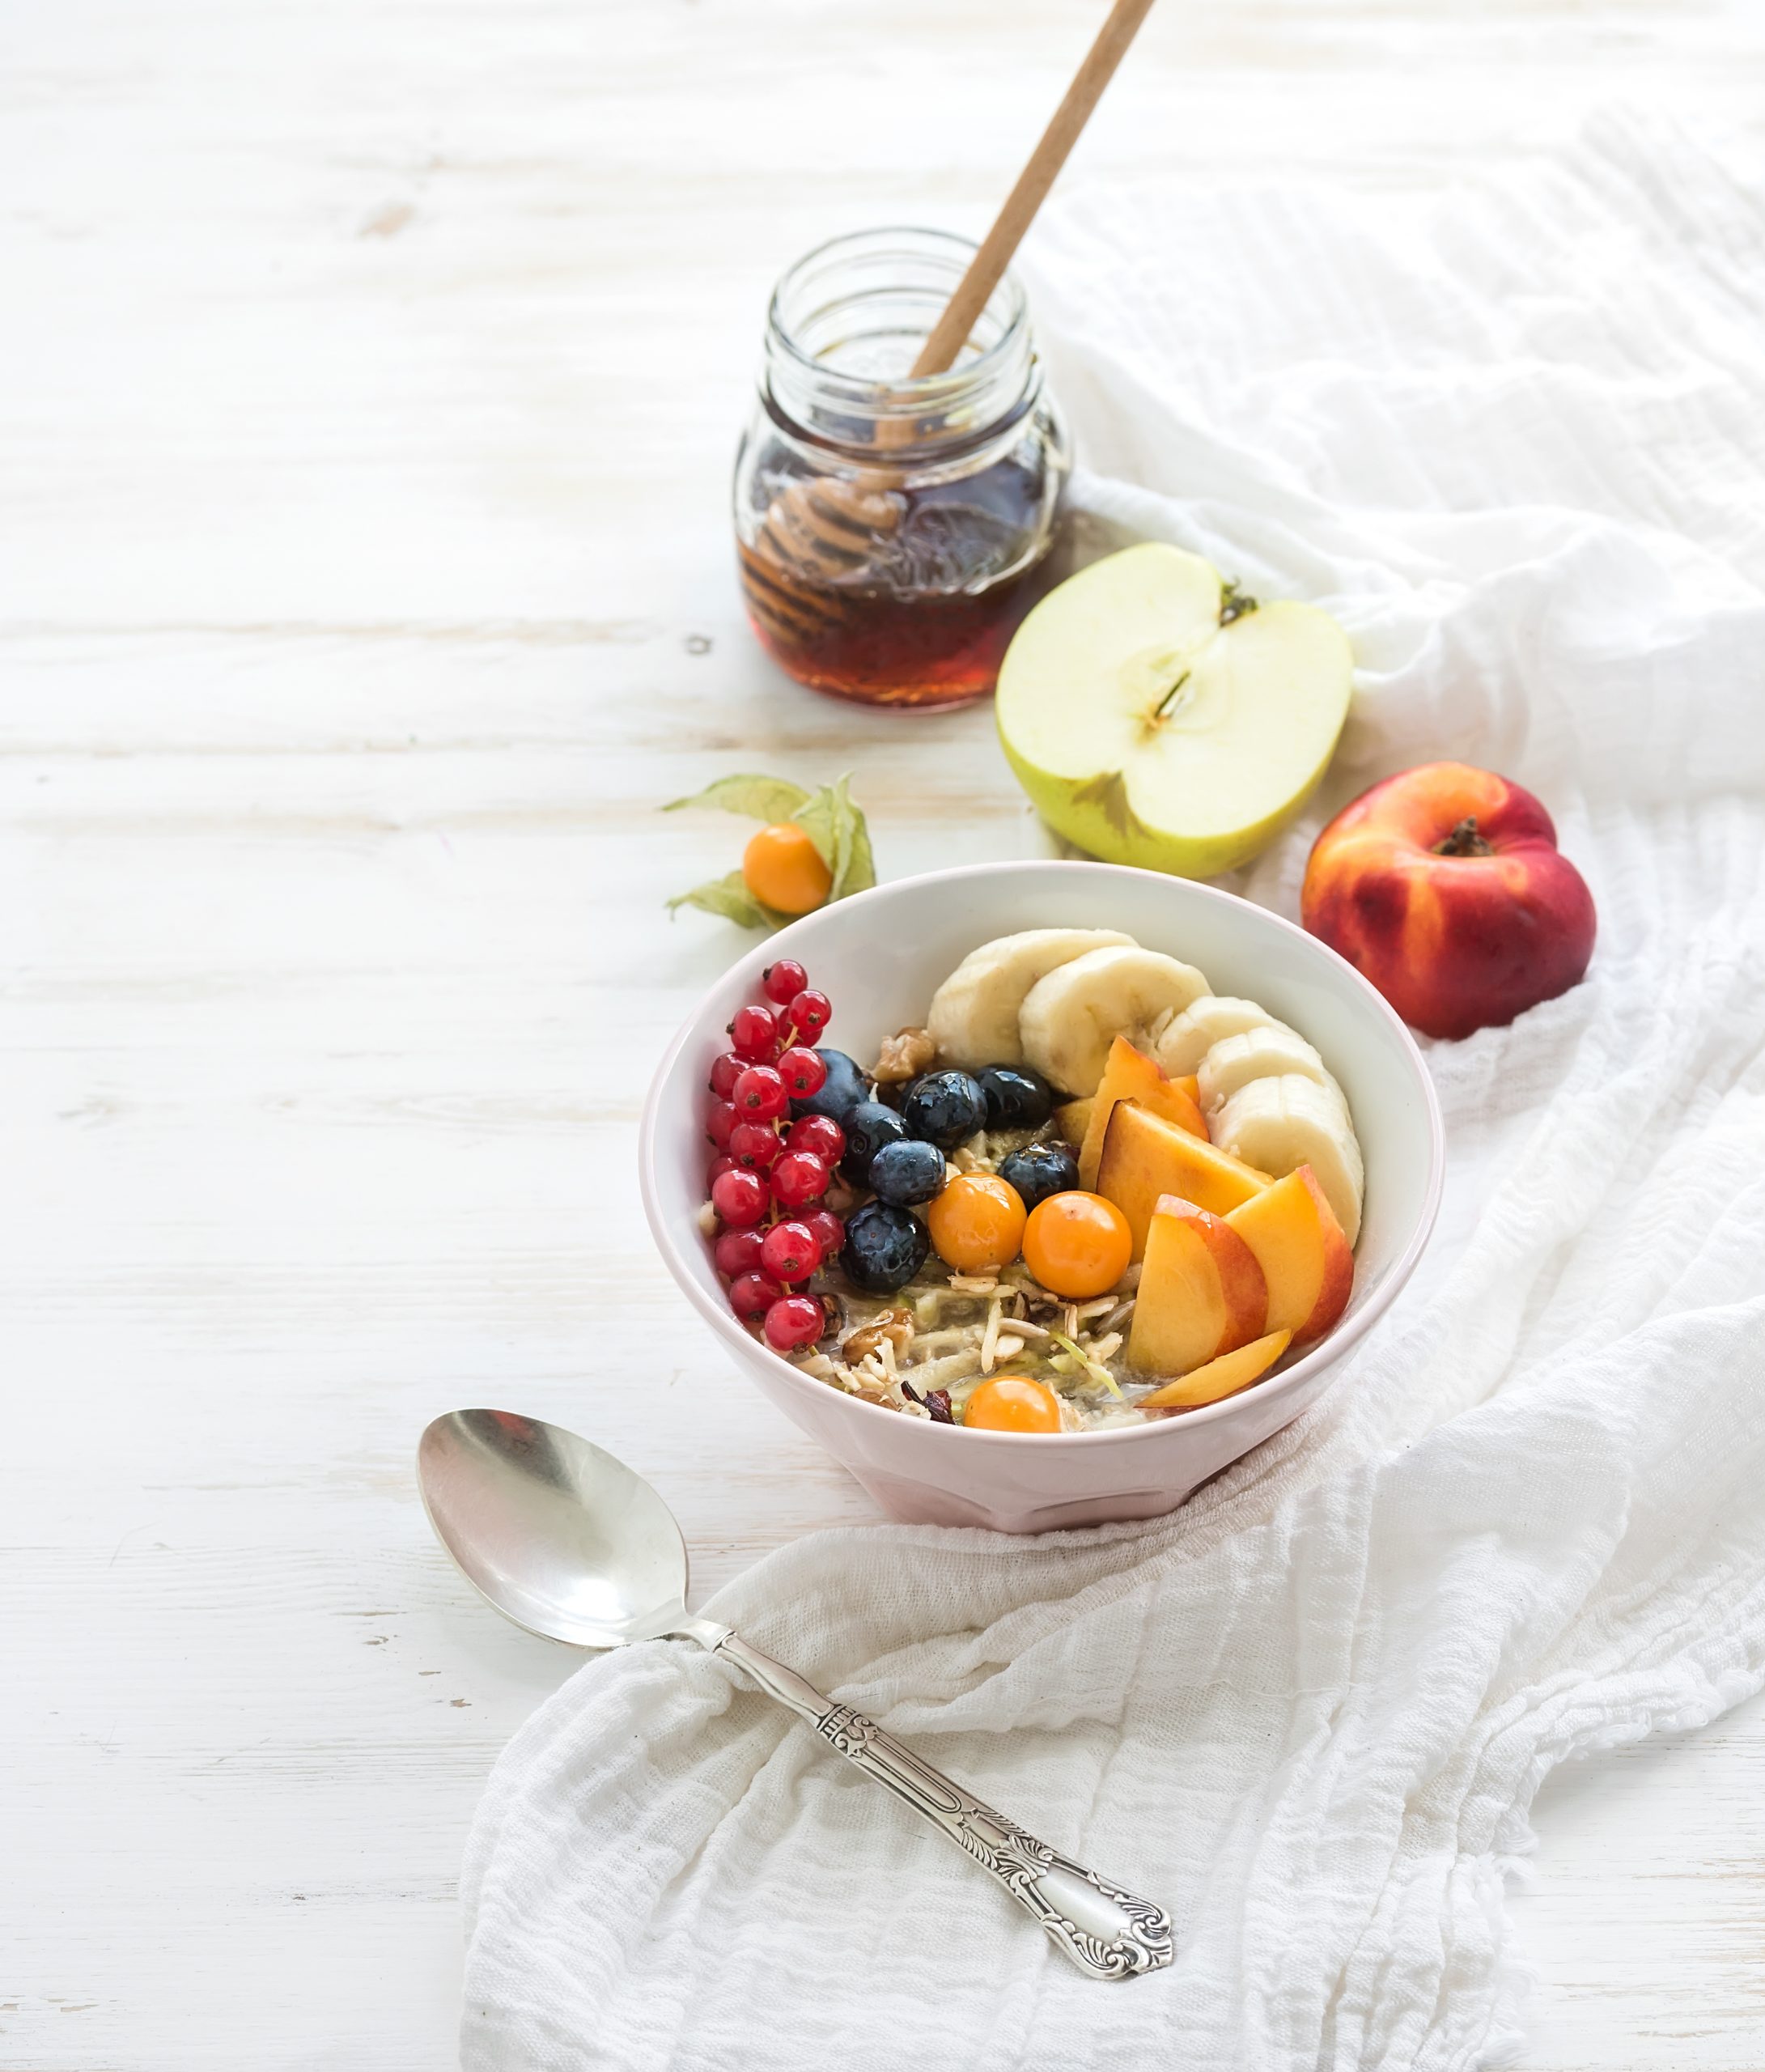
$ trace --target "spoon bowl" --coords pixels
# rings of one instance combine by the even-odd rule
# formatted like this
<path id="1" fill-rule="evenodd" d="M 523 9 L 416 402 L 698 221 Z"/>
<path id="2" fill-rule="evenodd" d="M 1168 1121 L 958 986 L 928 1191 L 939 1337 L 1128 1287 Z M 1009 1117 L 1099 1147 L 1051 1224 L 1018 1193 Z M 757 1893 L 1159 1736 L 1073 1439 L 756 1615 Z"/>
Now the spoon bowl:
<path id="1" fill-rule="evenodd" d="M 655 1488 L 617 1458 L 565 1429 L 509 1412 L 467 1408 L 436 1418 L 425 1430 L 418 1447 L 418 1480 L 431 1524 L 460 1570 L 497 1611 L 532 1634 L 579 1647 L 599 1650 L 660 1637 L 681 1628 L 687 1618 L 688 1555 L 676 1520 Z"/>

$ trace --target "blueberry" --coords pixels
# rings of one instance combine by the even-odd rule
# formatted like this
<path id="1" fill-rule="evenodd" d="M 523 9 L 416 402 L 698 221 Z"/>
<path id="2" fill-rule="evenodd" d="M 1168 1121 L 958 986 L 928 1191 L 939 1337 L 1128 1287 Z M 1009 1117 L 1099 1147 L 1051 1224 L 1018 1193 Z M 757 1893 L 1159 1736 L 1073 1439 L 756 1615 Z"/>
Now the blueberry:
<path id="1" fill-rule="evenodd" d="M 952 1151 L 985 1126 L 987 1105 L 975 1080 L 964 1072 L 948 1070 L 924 1076 L 913 1083 L 903 1102 L 902 1115 L 908 1135 Z"/>
<path id="2" fill-rule="evenodd" d="M 895 1206 L 907 1207 L 929 1200 L 942 1191 L 945 1179 L 944 1157 L 933 1144 L 904 1137 L 883 1144 L 871 1160 L 868 1173 L 868 1183 L 880 1200 Z"/>
<path id="3" fill-rule="evenodd" d="M 837 1049 L 821 1047 L 817 1051 L 828 1072 L 822 1087 L 813 1095 L 792 1101 L 790 1110 L 794 1119 L 813 1113 L 825 1115 L 843 1124 L 845 1116 L 852 1108 L 868 1099 L 871 1089 L 863 1072 L 853 1059 Z"/>
<path id="4" fill-rule="evenodd" d="M 840 1259 L 847 1278 L 855 1286 L 872 1293 L 889 1293 L 910 1282 L 924 1263 L 931 1246 L 925 1227 L 906 1209 L 875 1200 L 858 1208 L 846 1223 L 845 1243 Z"/>
<path id="5" fill-rule="evenodd" d="M 977 1082 L 985 1102 L 987 1127 L 995 1129 L 1040 1128 L 1048 1119 L 1054 1106 L 1053 1090 L 1041 1075 L 1028 1066 L 994 1066 L 979 1073 Z"/>
<path id="6" fill-rule="evenodd" d="M 907 1133 L 901 1115 L 880 1102 L 865 1099 L 850 1109 L 840 1120 L 846 1138 L 846 1149 L 840 1164 L 843 1175 L 855 1184 L 864 1184 L 872 1160 L 884 1145 L 902 1139 Z"/>
<path id="7" fill-rule="evenodd" d="M 1011 1154 L 1000 1163 L 999 1174 L 1015 1189 L 1029 1210 L 1049 1196 L 1079 1188 L 1080 1178 L 1076 1158 L 1069 1146 L 1037 1142 Z"/>

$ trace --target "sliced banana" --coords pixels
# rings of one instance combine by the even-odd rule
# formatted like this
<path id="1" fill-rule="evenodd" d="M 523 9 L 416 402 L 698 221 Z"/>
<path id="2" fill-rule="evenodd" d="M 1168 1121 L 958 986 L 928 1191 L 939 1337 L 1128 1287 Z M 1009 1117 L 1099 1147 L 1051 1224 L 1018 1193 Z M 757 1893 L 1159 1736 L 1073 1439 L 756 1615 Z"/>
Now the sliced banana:
<path id="1" fill-rule="evenodd" d="M 974 1071 L 991 1064 L 1021 1064 L 1025 1058 L 1019 1031 L 1020 1012 L 1028 993 L 1047 974 L 1088 953 L 1110 947 L 1133 947 L 1134 937 L 1113 930 L 1047 928 L 1026 931 L 991 940 L 971 952 L 939 987 L 930 1004 L 926 1026 L 944 1064 Z"/>
<path id="2" fill-rule="evenodd" d="M 1339 1090 L 1294 1072 L 1250 1079 L 1228 1099 L 1210 1123 L 1213 1142 L 1241 1159 L 1279 1178 L 1308 1163 L 1351 1246 L 1358 1237 L 1364 1191 L 1362 1158 L 1345 1102 Z"/>
<path id="3" fill-rule="evenodd" d="M 1221 1041 L 1255 1028 L 1269 1026 L 1284 1027 L 1256 1003 L 1240 997 L 1204 995 L 1154 1034 L 1153 1052 L 1156 1060 L 1169 1076 L 1181 1077 L 1196 1073 L 1207 1052 Z"/>
<path id="4" fill-rule="evenodd" d="M 1133 946 L 1095 949 L 1049 972 L 1033 986 L 1024 1000 L 1018 1021 L 1024 1057 L 1055 1085 L 1079 1098 L 1094 1093 L 1103 1072 L 1109 1047 L 1118 1034 L 1143 1042 L 1147 1030 L 1161 1016 L 1181 1013 L 1207 991 L 1205 977 L 1192 966 L 1158 952 Z"/>
<path id="5" fill-rule="evenodd" d="M 1205 1115 L 1211 1119 L 1226 1101 L 1252 1080 L 1291 1072 L 1340 1092 L 1316 1048 L 1290 1028 L 1274 1022 L 1221 1039 L 1207 1051 L 1197 1069 L 1200 1103 Z"/>

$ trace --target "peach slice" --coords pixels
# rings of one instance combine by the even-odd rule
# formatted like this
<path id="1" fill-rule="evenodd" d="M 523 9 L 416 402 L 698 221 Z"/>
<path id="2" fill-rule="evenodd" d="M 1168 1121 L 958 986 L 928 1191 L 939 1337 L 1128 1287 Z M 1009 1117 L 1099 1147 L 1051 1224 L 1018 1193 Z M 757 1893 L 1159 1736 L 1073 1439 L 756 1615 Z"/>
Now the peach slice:
<path id="1" fill-rule="evenodd" d="M 1099 1161 L 1111 1112 L 1117 1102 L 1131 1099 L 1176 1127 L 1205 1140 L 1208 1132 L 1193 1089 L 1187 1091 L 1169 1078 L 1156 1061 L 1118 1034 L 1112 1043 L 1093 1105 L 1079 1157 L 1080 1187 L 1095 1191 Z"/>
<path id="2" fill-rule="evenodd" d="M 1084 1097 L 1062 1105 L 1054 1110 L 1053 1119 L 1063 1140 L 1076 1151 L 1084 1143 L 1094 1105 L 1092 1097 Z"/>
<path id="3" fill-rule="evenodd" d="M 1139 1401 L 1141 1409 L 1188 1408 L 1214 1402 L 1250 1386 L 1273 1366 L 1288 1348 L 1292 1334 L 1279 1329 L 1210 1361 L 1161 1387 Z"/>
<path id="4" fill-rule="evenodd" d="M 1229 1212 L 1226 1219 L 1255 1254 L 1267 1284 L 1269 1327 L 1291 1331 L 1295 1345 L 1307 1344 L 1327 1331 L 1343 1312 L 1352 1288 L 1354 1266 L 1352 1250 L 1309 1166 L 1304 1165 Z"/>
<path id="5" fill-rule="evenodd" d="M 1123 1210 L 1134 1238 L 1134 1258 L 1143 1256 L 1149 1225 L 1160 1195 L 1176 1195 L 1220 1216 L 1270 1186 L 1270 1177 L 1198 1137 L 1155 1115 L 1136 1102 L 1125 1099 L 1116 1103 L 1105 1132 L 1094 1190 Z"/>
<path id="6" fill-rule="evenodd" d="M 1152 1218 L 1127 1349 L 1129 1362 L 1144 1373 L 1182 1375 L 1250 1342 L 1264 1331 L 1268 1297 L 1261 1268 L 1246 1242 L 1221 1217 L 1173 1195 L 1160 1199 Z"/>

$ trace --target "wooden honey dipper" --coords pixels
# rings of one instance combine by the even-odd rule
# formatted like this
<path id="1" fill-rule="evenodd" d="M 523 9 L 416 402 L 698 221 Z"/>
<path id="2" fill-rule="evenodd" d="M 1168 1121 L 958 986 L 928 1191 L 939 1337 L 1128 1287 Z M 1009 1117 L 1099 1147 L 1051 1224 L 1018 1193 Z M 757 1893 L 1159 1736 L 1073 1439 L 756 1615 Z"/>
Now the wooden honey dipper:
<path id="1" fill-rule="evenodd" d="M 774 636 L 794 644 L 812 639 L 838 621 L 841 605 L 829 586 L 864 565 L 874 541 L 900 523 L 899 473 L 880 466 L 848 478 L 793 480 L 772 499 L 753 545 L 739 548 L 750 607 Z M 1117 0 L 1045 131 L 910 370 L 910 380 L 942 373 L 954 362 L 1004 274 L 1046 195 L 1151 6 L 1153 0 Z M 909 443 L 917 427 L 910 418 L 885 418 L 878 426 L 876 444 L 880 449 Z"/>

